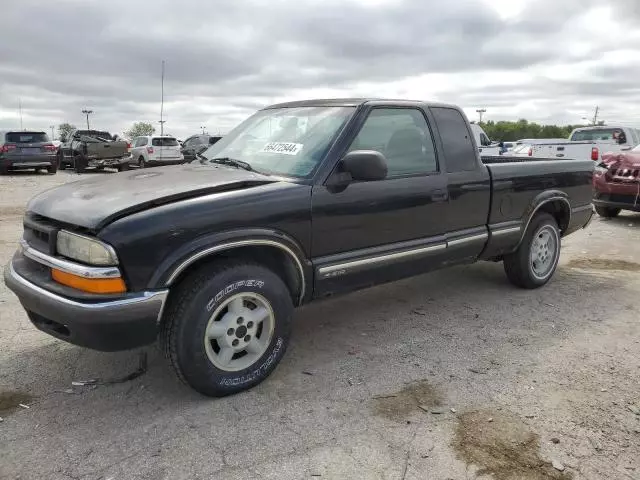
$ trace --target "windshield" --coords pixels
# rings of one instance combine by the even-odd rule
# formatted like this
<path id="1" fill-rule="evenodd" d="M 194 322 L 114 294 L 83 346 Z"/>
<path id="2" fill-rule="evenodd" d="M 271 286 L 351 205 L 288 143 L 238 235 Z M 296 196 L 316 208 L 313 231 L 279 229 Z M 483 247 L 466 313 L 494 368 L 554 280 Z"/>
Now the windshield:
<path id="1" fill-rule="evenodd" d="M 268 109 L 257 112 L 201 154 L 205 159 L 228 158 L 248 163 L 256 171 L 273 174 L 296 177 L 309 177 L 320 163 L 336 136 L 355 111 L 355 107 L 289 107 L 291 108 Z"/>
<path id="2" fill-rule="evenodd" d="M 178 146 L 178 142 L 175 138 L 165 137 L 157 137 L 152 139 L 152 146 Z"/>
<path id="3" fill-rule="evenodd" d="M 618 128 L 600 128 L 596 129 L 591 129 L 579 130 L 574 133 L 571 138 L 571 141 L 615 141 L 619 140 L 621 135 L 624 135 L 623 131 Z"/>

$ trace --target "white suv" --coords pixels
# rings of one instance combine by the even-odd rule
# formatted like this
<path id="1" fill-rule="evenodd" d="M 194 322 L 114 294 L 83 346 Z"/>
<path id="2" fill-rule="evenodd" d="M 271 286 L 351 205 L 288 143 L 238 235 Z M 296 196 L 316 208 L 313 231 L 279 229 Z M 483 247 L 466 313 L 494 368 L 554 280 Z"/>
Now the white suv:
<path id="1" fill-rule="evenodd" d="M 180 149 L 180 145 L 175 137 L 169 136 L 141 136 L 134 139 L 131 149 L 132 161 L 142 168 L 151 165 L 164 165 L 182 163 L 184 162 L 184 157 Z"/>

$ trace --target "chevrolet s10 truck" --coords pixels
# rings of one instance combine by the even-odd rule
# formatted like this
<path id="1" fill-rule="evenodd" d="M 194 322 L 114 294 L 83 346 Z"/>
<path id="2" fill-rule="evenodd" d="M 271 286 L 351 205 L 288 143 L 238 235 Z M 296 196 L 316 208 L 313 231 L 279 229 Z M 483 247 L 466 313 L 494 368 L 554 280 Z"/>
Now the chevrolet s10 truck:
<path id="1" fill-rule="evenodd" d="M 447 267 L 481 260 L 502 261 L 509 281 L 528 290 L 545 285 L 555 272 L 561 249 L 561 238 L 587 226 L 593 215 L 591 187 L 594 161 L 523 159 L 499 157 L 481 158 L 468 121 L 459 107 L 415 101 L 336 99 L 284 103 L 260 110 L 199 156 L 200 162 L 154 170 L 141 170 L 72 182 L 39 194 L 28 203 L 21 246 L 5 270 L 5 283 L 17 295 L 34 325 L 44 332 L 74 344 L 105 351 L 128 349 L 159 341 L 179 377 L 196 390 L 211 397 L 231 394 L 257 385 L 273 371 L 288 347 L 294 307 L 322 298 Z"/>

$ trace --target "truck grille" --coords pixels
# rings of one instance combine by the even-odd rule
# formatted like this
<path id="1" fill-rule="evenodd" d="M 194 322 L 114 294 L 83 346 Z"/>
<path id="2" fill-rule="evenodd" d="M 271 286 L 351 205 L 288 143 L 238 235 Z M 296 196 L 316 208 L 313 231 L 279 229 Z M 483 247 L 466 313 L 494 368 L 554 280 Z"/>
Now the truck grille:
<path id="1" fill-rule="evenodd" d="M 56 237 L 59 227 L 52 222 L 45 218 L 37 215 L 27 215 L 24 219 L 24 232 L 23 236 L 25 241 L 33 248 L 44 253 L 55 255 L 56 243 Z"/>
<path id="2" fill-rule="evenodd" d="M 611 181 L 617 183 L 621 183 L 636 182 L 640 180 L 640 169 L 636 169 L 620 168 L 616 169 L 614 168 L 610 170 Z"/>

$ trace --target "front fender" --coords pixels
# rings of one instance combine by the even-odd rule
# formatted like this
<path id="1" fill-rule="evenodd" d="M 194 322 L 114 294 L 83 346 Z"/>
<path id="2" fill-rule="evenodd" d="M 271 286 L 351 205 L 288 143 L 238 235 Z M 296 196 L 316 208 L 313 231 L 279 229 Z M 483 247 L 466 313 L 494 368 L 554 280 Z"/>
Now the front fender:
<path id="1" fill-rule="evenodd" d="M 289 256 L 295 264 L 299 274 L 302 287 L 300 294 L 300 304 L 304 301 L 310 293 L 313 272 L 312 264 L 297 241 L 284 233 L 271 229 L 242 229 L 215 233 L 200 237 L 182 246 L 173 252 L 161 262 L 155 270 L 148 284 L 149 289 L 169 287 L 191 266 L 203 259 L 238 248 L 256 246 L 264 246 L 278 248 Z"/>

